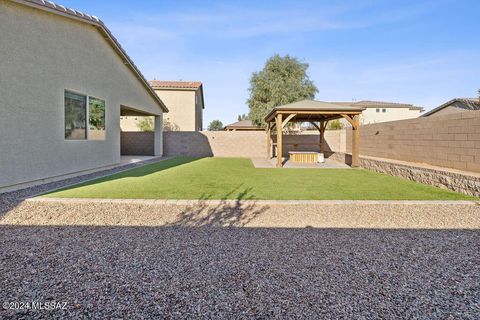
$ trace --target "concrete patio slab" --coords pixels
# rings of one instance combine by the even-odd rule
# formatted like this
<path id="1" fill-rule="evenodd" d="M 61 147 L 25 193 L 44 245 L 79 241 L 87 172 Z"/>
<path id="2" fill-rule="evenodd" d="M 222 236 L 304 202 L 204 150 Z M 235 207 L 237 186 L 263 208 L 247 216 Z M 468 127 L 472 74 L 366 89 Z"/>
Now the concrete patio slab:
<path id="1" fill-rule="evenodd" d="M 332 169 L 351 169 L 351 167 L 344 163 L 343 163 L 328 159 L 325 159 L 325 163 L 295 163 L 288 159 L 284 159 L 284 164 L 283 168 L 319 168 L 319 169 L 323 168 Z M 251 158 L 252 162 L 255 168 L 276 168 L 276 164 L 277 162 L 276 158 L 269 159 L 263 158 Z"/>

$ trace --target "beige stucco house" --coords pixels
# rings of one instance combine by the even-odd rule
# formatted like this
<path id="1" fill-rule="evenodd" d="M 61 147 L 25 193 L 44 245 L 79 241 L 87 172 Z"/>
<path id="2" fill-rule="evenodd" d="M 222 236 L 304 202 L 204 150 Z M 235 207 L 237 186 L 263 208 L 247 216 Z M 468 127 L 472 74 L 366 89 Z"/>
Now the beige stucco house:
<path id="1" fill-rule="evenodd" d="M 361 116 L 360 123 L 363 124 L 367 124 L 394 121 L 415 118 L 419 117 L 424 110 L 422 107 L 415 106 L 410 104 L 377 101 L 361 100 L 363 101 L 347 102 L 332 102 L 336 104 L 360 107 L 365 108 Z"/>
<path id="2" fill-rule="evenodd" d="M 156 155 L 162 155 L 162 115 L 168 110 L 103 22 L 96 17 L 46 1 L 36 0 L 0 0 L 0 190 L 14 189 L 27 184 L 53 179 L 71 174 L 109 166 L 120 163 L 120 116 L 125 115 L 149 115 L 155 118 L 154 150 Z"/>
<path id="3" fill-rule="evenodd" d="M 422 115 L 422 117 L 429 117 L 445 115 L 459 113 L 467 111 L 471 111 L 480 110 L 480 99 L 470 98 L 455 98 L 443 104 L 438 107 L 431 110 Z"/>
<path id="4" fill-rule="evenodd" d="M 149 82 L 157 94 L 169 109 L 169 113 L 164 116 L 164 130 L 173 131 L 201 131 L 203 127 L 203 109 L 205 108 L 204 101 L 203 86 L 201 82 L 193 81 L 164 81 L 154 80 Z M 139 122 L 144 119 L 141 117 L 122 117 L 121 122 L 121 127 L 122 131 L 140 131 Z"/>

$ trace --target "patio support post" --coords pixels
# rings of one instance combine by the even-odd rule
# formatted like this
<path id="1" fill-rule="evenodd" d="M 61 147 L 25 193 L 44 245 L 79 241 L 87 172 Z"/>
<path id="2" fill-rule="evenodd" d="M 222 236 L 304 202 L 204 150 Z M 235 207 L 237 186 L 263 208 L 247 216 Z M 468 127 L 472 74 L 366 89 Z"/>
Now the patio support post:
<path id="1" fill-rule="evenodd" d="M 359 158 L 359 148 L 360 141 L 359 120 L 359 115 L 355 115 L 354 117 L 353 115 L 352 136 L 352 167 L 359 167 L 360 163 Z"/>
<path id="2" fill-rule="evenodd" d="M 269 121 L 267 124 L 266 135 L 267 153 L 268 160 L 272 158 L 272 152 L 271 135 L 271 125 Z"/>
<path id="3" fill-rule="evenodd" d="M 283 150 L 282 145 L 282 136 L 283 132 L 282 127 L 282 115 L 280 112 L 276 117 L 277 138 L 277 167 L 282 167 L 282 154 Z"/>
<path id="4" fill-rule="evenodd" d="M 325 121 L 320 121 L 320 143 L 319 148 L 321 153 L 324 153 L 324 145 L 325 137 L 324 139 L 325 127 Z"/>
<path id="5" fill-rule="evenodd" d="M 163 115 L 159 115 L 154 117 L 155 118 L 154 125 L 154 155 L 157 156 L 163 156 L 163 144 L 162 129 Z"/>

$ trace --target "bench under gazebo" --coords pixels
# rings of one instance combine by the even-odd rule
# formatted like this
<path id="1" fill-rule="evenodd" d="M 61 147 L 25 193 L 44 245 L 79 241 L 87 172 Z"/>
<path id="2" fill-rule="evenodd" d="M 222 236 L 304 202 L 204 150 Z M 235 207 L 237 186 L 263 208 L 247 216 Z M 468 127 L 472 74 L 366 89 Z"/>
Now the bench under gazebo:
<path id="1" fill-rule="evenodd" d="M 276 107 L 264 118 L 267 125 L 266 129 L 268 154 L 269 158 L 273 157 L 271 133 L 275 128 L 277 135 L 277 139 L 276 143 L 277 149 L 277 167 L 283 167 L 282 153 L 283 149 L 282 143 L 283 129 L 289 122 L 303 122 L 310 123 L 318 130 L 320 135 L 319 142 L 320 154 L 324 154 L 323 144 L 325 130 L 329 121 L 344 118 L 349 122 L 352 128 L 352 167 L 359 167 L 359 118 L 364 108 L 346 106 L 319 101 L 311 100 L 305 100 Z M 304 159 L 309 160 L 315 152 L 298 152 L 291 154 L 299 160 Z"/>

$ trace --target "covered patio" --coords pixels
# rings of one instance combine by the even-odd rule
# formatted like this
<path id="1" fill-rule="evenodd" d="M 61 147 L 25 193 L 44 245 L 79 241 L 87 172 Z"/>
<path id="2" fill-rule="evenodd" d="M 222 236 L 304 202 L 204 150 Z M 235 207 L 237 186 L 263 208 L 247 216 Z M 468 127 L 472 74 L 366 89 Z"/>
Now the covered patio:
<path id="1" fill-rule="evenodd" d="M 163 123 L 162 125 L 163 115 L 149 113 L 141 110 L 123 105 L 120 106 L 120 124 L 123 117 L 149 117 L 153 118 L 153 132 L 134 130 L 136 131 L 127 130 L 125 131 L 121 130 L 120 137 L 120 155 L 123 156 L 156 156 L 154 157 L 162 156 L 163 152 L 163 138 L 162 140 Z M 126 158 L 121 161 L 129 161 L 132 159 Z"/>
<path id="2" fill-rule="evenodd" d="M 276 146 L 277 150 L 277 167 L 283 167 L 283 161 L 282 157 L 283 149 L 282 140 L 283 134 L 283 130 L 289 122 L 307 122 L 312 124 L 319 132 L 319 145 L 320 153 L 324 153 L 325 130 L 329 121 L 343 118 L 347 120 L 352 128 L 352 167 L 359 167 L 359 145 L 360 141 L 359 128 L 359 118 L 364 108 L 345 106 L 320 101 L 310 100 L 305 100 L 276 107 L 264 118 L 267 125 L 266 131 L 267 145 L 267 154 L 269 159 L 274 158 L 273 147 Z M 273 143 L 271 135 L 275 129 L 277 137 L 276 143 Z"/>

